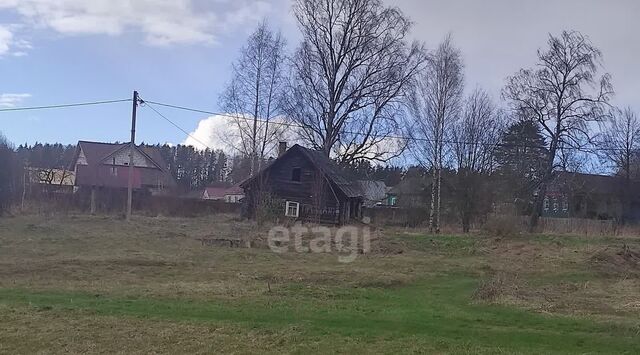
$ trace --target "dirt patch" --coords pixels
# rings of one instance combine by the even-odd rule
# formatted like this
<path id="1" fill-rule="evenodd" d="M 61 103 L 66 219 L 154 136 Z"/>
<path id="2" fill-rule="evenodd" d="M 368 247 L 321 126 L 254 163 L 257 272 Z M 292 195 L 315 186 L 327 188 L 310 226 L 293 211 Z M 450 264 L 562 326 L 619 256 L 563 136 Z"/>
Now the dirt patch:
<path id="1" fill-rule="evenodd" d="M 640 276 L 640 251 L 625 244 L 620 248 L 614 248 L 608 247 L 597 252 L 592 256 L 590 257 L 589 262 L 601 271 L 611 274 L 620 274 Z"/>
<path id="2" fill-rule="evenodd" d="M 493 303 L 496 302 L 504 296 L 512 294 L 514 290 L 517 290 L 514 278 L 502 273 L 498 273 L 487 279 L 481 281 L 472 296 L 473 301 Z"/>

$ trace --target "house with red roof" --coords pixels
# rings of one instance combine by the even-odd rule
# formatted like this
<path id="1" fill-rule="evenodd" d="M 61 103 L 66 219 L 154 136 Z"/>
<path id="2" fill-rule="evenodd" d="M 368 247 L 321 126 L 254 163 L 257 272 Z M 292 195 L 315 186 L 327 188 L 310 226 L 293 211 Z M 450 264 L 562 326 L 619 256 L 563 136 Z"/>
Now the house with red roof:
<path id="1" fill-rule="evenodd" d="M 205 188 L 202 195 L 202 199 L 209 200 L 220 200 L 224 201 L 228 203 L 239 203 L 242 198 L 244 198 L 244 191 L 239 185 L 235 185 L 231 187 L 209 187 Z"/>
<path id="2" fill-rule="evenodd" d="M 88 187 L 93 188 L 104 188 L 123 189 L 128 188 L 130 168 L 130 143 L 107 143 L 83 141 L 79 141 L 77 145 L 70 169 L 74 172 L 76 188 Z M 156 195 L 174 187 L 176 183 L 169 170 L 157 147 L 140 145 L 135 147 L 133 154 L 134 167 L 133 172 L 133 189 L 140 191 L 146 191 Z"/>

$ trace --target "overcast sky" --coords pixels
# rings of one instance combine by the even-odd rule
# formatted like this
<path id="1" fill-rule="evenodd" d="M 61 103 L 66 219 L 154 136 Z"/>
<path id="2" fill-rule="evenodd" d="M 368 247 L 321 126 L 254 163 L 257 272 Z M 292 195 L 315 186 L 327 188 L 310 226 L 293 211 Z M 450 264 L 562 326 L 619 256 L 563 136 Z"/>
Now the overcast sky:
<path id="1" fill-rule="evenodd" d="M 289 42 L 289 50 L 293 50 L 299 38 L 288 0 L 264 1 L 240 0 L 0 0 L 0 108 L 128 98 L 136 88 L 145 99 L 218 111 L 218 96 L 229 77 L 229 68 L 245 38 L 262 18 L 267 18 L 274 26 L 282 29 Z M 414 22 L 413 37 L 433 48 L 450 31 L 465 57 L 467 88 L 482 86 L 497 99 L 505 78 L 520 68 L 534 64 L 536 49 L 544 45 L 549 33 L 558 33 L 564 29 L 576 29 L 586 34 L 603 51 L 605 69 L 612 74 L 616 92 L 615 104 L 631 106 L 640 112 L 640 67 L 637 63 L 640 55 L 640 23 L 636 20 L 640 11 L 640 2 L 631 0 L 598 1 L 594 0 L 452 0 L 448 1 L 408 0 L 387 0 L 387 4 L 400 7 Z M 129 103 L 61 110 L 0 113 L 0 131 L 16 144 L 36 141 L 74 143 L 78 140 L 127 141 L 131 108 Z M 143 106 L 140 110 L 138 141 L 182 143 L 187 136 Z M 162 109 L 166 116 L 211 144 L 215 144 L 215 136 L 206 132 L 216 129 L 219 118 L 208 119 L 205 115 Z"/>

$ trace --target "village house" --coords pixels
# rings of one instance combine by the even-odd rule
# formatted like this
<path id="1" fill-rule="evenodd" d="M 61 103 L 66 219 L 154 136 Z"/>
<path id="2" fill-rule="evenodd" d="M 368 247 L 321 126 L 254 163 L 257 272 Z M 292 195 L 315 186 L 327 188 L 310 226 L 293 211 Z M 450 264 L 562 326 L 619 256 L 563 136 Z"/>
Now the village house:
<path id="1" fill-rule="evenodd" d="M 346 223 L 353 219 L 361 218 L 364 198 L 360 185 L 357 181 L 349 181 L 341 172 L 335 163 L 321 152 L 296 145 L 287 150 L 286 143 L 281 142 L 279 148 L 279 157 L 271 162 L 253 177 L 239 185 L 245 190 L 245 213 L 250 218 L 255 218 L 260 208 L 270 208 L 274 214 L 297 220 L 312 220 L 330 223 Z"/>
<path id="2" fill-rule="evenodd" d="M 207 187 L 203 189 L 201 198 L 205 200 L 218 200 L 223 201 L 229 203 L 240 203 L 241 199 L 244 198 L 244 191 L 239 185 L 235 185 L 230 187 Z"/>
<path id="3" fill-rule="evenodd" d="M 558 172 L 549 187 L 543 201 L 542 217 L 573 218 L 632 220 L 638 220 L 640 216 L 640 202 L 637 197 L 638 187 L 637 183 L 633 182 L 628 187 L 622 177 L 566 172 Z M 625 208 L 625 203 L 629 205 Z"/>
<path id="4" fill-rule="evenodd" d="M 130 167 L 130 145 L 126 143 L 106 143 L 83 141 L 79 141 L 77 145 L 70 169 L 74 172 L 76 188 L 124 189 L 128 188 Z M 133 157 L 134 164 L 133 175 L 133 186 L 134 190 L 152 194 L 161 194 L 174 187 L 176 183 L 169 171 L 166 163 L 157 148 L 152 146 L 136 146 Z"/>

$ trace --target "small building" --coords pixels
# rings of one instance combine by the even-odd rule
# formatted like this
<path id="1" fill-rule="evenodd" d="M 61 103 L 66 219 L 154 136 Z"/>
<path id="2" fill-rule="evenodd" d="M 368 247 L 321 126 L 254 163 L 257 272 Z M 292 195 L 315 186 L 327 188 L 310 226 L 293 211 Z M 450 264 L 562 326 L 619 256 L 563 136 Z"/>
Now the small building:
<path id="1" fill-rule="evenodd" d="M 279 149 L 279 157 L 271 162 L 253 177 L 247 180 L 240 185 L 245 191 L 245 214 L 250 218 L 255 218 L 258 213 L 268 209 L 268 213 L 297 220 L 307 220 L 342 224 L 361 217 L 364 198 L 359 185 L 356 181 L 349 181 L 339 169 L 336 164 L 321 152 L 296 145 L 287 150 L 286 143 L 281 143 Z"/>
<path id="2" fill-rule="evenodd" d="M 373 207 L 377 206 L 388 205 L 387 196 L 387 187 L 384 181 L 366 180 L 358 180 L 357 183 L 361 192 L 363 196 L 363 203 L 364 207 Z"/>
<path id="3" fill-rule="evenodd" d="M 202 195 L 202 199 L 209 200 L 219 200 L 224 201 L 228 203 L 239 203 L 242 198 L 244 198 L 244 191 L 239 185 L 235 185 L 230 187 L 208 187 L 203 190 Z"/>
<path id="4" fill-rule="evenodd" d="M 79 188 L 86 187 L 92 188 L 124 189 L 128 188 L 130 167 L 130 145 L 126 143 L 107 143 L 83 141 L 79 141 L 77 145 L 70 169 L 75 174 L 75 186 Z M 175 181 L 169 171 L 168 166 L 162 157 L 157 147 L 149 146 L 136 146 L 133 157 L 134 164 L 133 175 L 133 188 L 138 191 L 142 191 L 154 194 L 160 194 L 175 186 Z"/>

